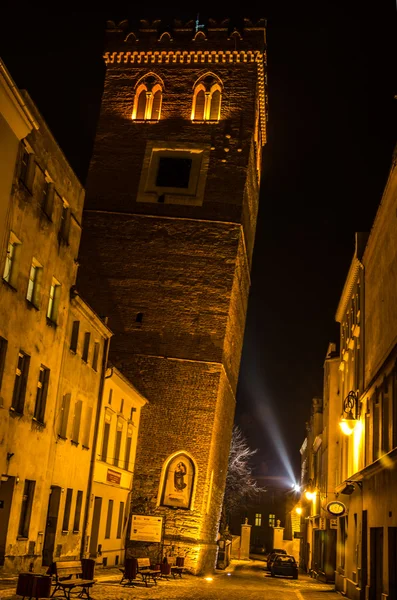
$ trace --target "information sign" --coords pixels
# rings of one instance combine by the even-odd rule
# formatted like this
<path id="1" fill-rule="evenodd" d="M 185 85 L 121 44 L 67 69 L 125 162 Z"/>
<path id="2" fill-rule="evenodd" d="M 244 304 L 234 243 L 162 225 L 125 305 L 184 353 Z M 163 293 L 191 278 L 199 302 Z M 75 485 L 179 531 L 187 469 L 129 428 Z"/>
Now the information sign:
<path id="1" fill-rule="evenodd" d="M 139 515 L 132 515 L 130 539 L 135 541 L 156 542 L 161 542 L 162 536 L 162 517 Z"/>

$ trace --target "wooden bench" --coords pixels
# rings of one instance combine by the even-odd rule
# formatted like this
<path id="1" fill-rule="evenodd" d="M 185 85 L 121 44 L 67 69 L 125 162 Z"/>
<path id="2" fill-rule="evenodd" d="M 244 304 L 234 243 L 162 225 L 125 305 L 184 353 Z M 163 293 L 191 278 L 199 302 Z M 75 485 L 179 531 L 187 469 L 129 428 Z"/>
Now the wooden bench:
<path id="1" fill-rule="evenodd" d="M 150 563 L 150 559 L 147 557 L 143 558 L 137 558 L 137 573 L 143 578 L 141 579 L 145 582 L 146 588 L 151 578 L 155 584 L 157 586 L 157 580 L 161 575 L 161 571 L 160 567 L 153 567 Z"/>
<path id="2" fill-rule="evenodd" d="M 61 561 L 53 563 L 52 568 L 52 572 L 55 577 L 55 587 L 51 595 L 52 598 L 58 590 L 63 591 L 64 597 L 70 600 L 72 590 L 75 588 L 82 588 L 79 597 L 85 594 L 86 598 L 90 599 L 89 590 L 94 584 L 96 580 L 90 579 L 83 579 L 83 566 L 81 561 Z"/>
<path id="3" fill-rule="evenodd" d="M 174 579 L 175 579 L 178 575 L 181 579 L 184 566 L 184 557 L 180 557 L 172 558 L 172 557 L 167 559 L 167 561 L 170 566 L 171 570 L 171 574 L 173 575 Z"/>

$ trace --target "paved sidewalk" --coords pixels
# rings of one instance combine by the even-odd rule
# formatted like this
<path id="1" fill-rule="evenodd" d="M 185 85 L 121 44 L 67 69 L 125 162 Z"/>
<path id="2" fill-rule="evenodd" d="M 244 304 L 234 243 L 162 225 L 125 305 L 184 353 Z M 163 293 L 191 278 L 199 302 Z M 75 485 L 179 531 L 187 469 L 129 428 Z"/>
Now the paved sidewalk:
<path id="1" fill-rule="evenodd" d="M 92 600 L 259 600 L 326 600 L 341 600 L 341 596 L 333 591 L 333 586 L 320 583 L 312 579 L 305 574 L 300 574 L 298 580 L 279 578 L 272 578 L 264 569 L 264 562 L 252 560 L 250 561 L 233 561 L 225 571 L 218 571 L 212 575 L 210 580 L 187 573 L 180 578 L 159 581 L 157 585 L 151 583 L 147 588 L 142 581 L 134 580 L 134 586 L 126 585 L 120 585 L 121 574 L 118 568 L 97 568 L 95 574 L 96 583 L 92 589 Z M 17 577 L 0 578 L 0 598 L 10 600 L 22 600 L 15 593 Z M 63 598 L 57 594 L 56 598 Z"/>

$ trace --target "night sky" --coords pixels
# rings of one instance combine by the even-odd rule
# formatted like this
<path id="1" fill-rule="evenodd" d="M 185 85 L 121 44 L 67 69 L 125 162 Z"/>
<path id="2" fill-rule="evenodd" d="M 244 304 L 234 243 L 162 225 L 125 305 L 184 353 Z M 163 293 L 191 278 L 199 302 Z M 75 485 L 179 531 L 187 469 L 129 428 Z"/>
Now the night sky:
<path id="1" fill-rule="evenodd" d="M 328 342 L 339 340 L 334 315 L 353 253 L 355 231 L 369 231 L 384 188 L 396 139 L 396 9 L 394 0 L 383 0 L 372 3 L 346 2 L 289 3 L 273 0 L 257 3 L 244 2 L 244 13 L 231 12 L 229 4 L 217 3 L 211 12 L 200 2 L 200 21 L 204 23 L 207 17 L 268 18 L 268 54 L 269 108 L 268 141 L 264 154 L 260 209 L 252 275 L 252 284 L 237 400 L 236 420 L 248 438 L 251 448 L 257 448 L 256 471 L 263 475 L 289 476 L 299 472 L 299 449 L 305 436 L 305 421 L 309 418 L 311 397 L 322 395 L 322 369 Z M 108 12 L 74 12 L 65 8 L 52 12 L 38 8 L 21 10 L 19 3 L 2 8 L 0 24 L 0 54 L 18 86 L 29 91 L 81 181 L 85 182 L 100 103 L 104 74 L 102 58 L 105 19 L 144 18 L 195 19 L 198 8 L 179 1 L 157 10 L 154 6 L 138 16 L 132 12 L 133 3 L 111 3 Z"/>

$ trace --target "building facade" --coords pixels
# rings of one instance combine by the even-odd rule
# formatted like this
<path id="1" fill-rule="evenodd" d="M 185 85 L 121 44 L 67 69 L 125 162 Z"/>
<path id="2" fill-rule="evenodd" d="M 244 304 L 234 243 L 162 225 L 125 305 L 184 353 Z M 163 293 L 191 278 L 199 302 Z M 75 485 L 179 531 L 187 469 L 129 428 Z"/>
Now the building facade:
<path id="1" fill-rule="evenodd" d="M 141 21 L 136 30 L 127 23 L 108 23 L 106 60 L 107 70 L 97 135 L 89 175 L 79 287 L 98 313 L 108 315 L 110 328 L 116 333 L 110 359 L 150 402 L 143 415 L 138 444 L 131 511 L 136 510 L 146 498 L 146 514 L 163 516 L 164 525 L 163 543 L 184 553 L 186 566 L 197 573 L 214 568 L 217 550 L 216 540 L 224 489 L 235 406 L 235 395 L 243 338 L 258 205 L 262 149 L 266 139 L 266 67 L 265 22 L 246 23 L 243 31 L 236 31 L 228 20 L 218 23 L 210 20 L 205 28 L 177 21 L 169 31 L 162 23 Z M 133 543 L 130 552 L 140 553 L 139 544 Z M 158 556 L 158 545 L 152 546 L 153 556 Z"/>
<path id="2" fill-rule="evenodd" d="M 2 98 L 7 97 L 8 104 L 2 105 L 1 130 L 9 126 L 8 134 L 1 138 L 1 155 L 7 154 L 8 160 L 2 163 L 1 210 L 4 215 L 0 264 L 1 275 L 0 288 L 0 468 L 1 475 L 0 496 L 0 564 L 9 569 L 28 568 L 30 564 L 40 564 L 49 493 L 47 470 L 54 442 L 54 424 L 63 351 L 70 302 L 69 290 L 75 282 L 84 194 L 83 189 L 28 95 L 24 92 L 19 92 L 5 68 L 1 65 Z M 24 122 L 16 131 L 14 118 Z M 13 105 L 14 115 L 8 112 Z"/>
<path id="3" fill-rule="evenodd" d="M 356 272 L 353 285 L 345 288 L 336 318 L 341 324 L 341 344 L 347 345 L 350 360 L 356 361 L 345 377 L 346 365 L 342 371 L 342 379 L 344 404 L 342 408 L 346 417 L 346 401 L 349 397 L 354 420 L 351 434 L 344 437 L 341 478 L 336 490 L 345 495 L 348 512 L 339 522 L 338 543 L 340 550 L 336 579 L 337 589 L 345 591 L 350 598 L 377 600 L 397 597 L 397 582 L 395 564 L 397 552 L 397 515 L 395 509 L 397 486 L 395 474 L 397 450 L 397 389 L 396 385 L 397 333 L 396 289 L 397 283 L 397 253 L 395 241 L 397 232 L 394 216 L 397 209 L 397 163 L 395 152 L 387 184 L 365 248 L 355 254 L 352 265 Z"/>
<path id="4" fill-rule="evenodd" d="M 122 564 L 124 560 L 126 536 L 133 483 L 133 476 L 141 410 L 148 403 L 135 388 L 114 366 L 110 366 L 106 372 L 102 405 L 98 428 L 97 446 L 95 456 L 95 467 L 93 476 L 92 499 L 90 510 L 90 524 L 89 555 L 96 559 L 97 564 L 108 566 Z"/>
<path id="5" fill-rule="evenodd" d="M 49 566 L 53 561 L 77 558 L 86 551 L 89 509 L 92 504 L 91 493 L 91 483 L 95 453 L 98 407 L 103 388 L 103 381 L 111 333 L 107 327 L 79 295 L 76 290 L 72 288 L 66 333 L 63 344 L 61 370 L 54 418 L 52 444 L 50 451 L 47 469 L 49 494 L 43 540 L 43 565 Z"/>

